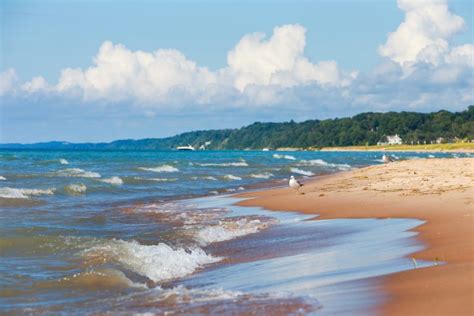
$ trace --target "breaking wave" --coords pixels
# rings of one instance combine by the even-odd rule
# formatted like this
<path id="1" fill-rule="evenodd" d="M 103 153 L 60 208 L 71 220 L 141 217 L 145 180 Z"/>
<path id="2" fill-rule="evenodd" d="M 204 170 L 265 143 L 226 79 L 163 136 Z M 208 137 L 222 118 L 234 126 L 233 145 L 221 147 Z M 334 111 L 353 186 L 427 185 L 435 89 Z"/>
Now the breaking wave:
<path id="1" fill-rule="evenodd" d="M 292 167 L 291 169 L 290 167 L 290 171 L 294 173 L 300 174 L 306 176 L 313 176 L 314 174 L 313 172 L 309 171 L 307 171 L 300 169 Z"/>
<path id="2" fill-rule="evenodd" d="M 66 193 L 73 195 L 78 195 L 83 194 L 86 192 L 87 188 L 87 186 L 81 183 L 77 183 L 79 184 L 70 184 L 66 186 L 65 185 L 65 189 Z"/>
<path id="3" fill-rule="evenodd" d="M 164 243 L 160 243 L 157 245 L 142 245 L 135 241 L 111 240 L 103 244 L 95 246 L 82 252 L 82 254 L 87 262 L 105 264 L 109 263 L 121 265 L 124 269 L 129 269 L 156 282 L 167 281 L 183 277 L 208 264 L 220 261 L 222 259 L 206 254 L 201 248 L 197 247 L 191 249 L 173 248 Z"/>
<path id="4" fill-rule="evenodd" d="M 273 154 L 273 158 L 280 159 L 295 160 L 297 159 L 293 156 L 289 155 L 276 154 Z"/>
<path id="5" fill-rule="evenodd" d="M 0 188 L 0 197 L 2 198 L 17 199 L 28 199 L 32 196 L 49 195 L 53 195 L 55 190 L 54 188 L 48 189 L 21 189 L 6 187 L 2 187 L 4 188 Z"/>
<path id="6" fill-rule="evenodd" d="M 244 160 L 238 162 L 220 163 L 193 163 L 194 165 L 203 166 L 209 166 L 226 167 L 232 166 L 235 167 L 247 167 L 248 165 L 248 163 Z"/>
<path id="7" fill-rule="evenodd" d="M 341 164 L 329 163 L 321 159 L 316 159 L 312 160 L 304 160 L 300 161 L 299 165 L 304 166 L 323 166 L 325 167 L 336 168 L 340 170 L 350 170 L 351 168 L 351 166 L 347 164 Z"/>
<path id="8" fill-rule="evenodd" d="M 266 173 L 255 174 L 251 174 L 250 177 L 260 179 L 268 179 L 274 176 L 272 173 L 270 173 L 266 172 Z"/>
<path id="9" fill-rule="evenodd" d="M 2 176 L 0 176 L 0 181 L 2 181 L 6 180 L 6 178 Z"/>
<path id="10" fill-rule="evenodd" d="M 139 169 L 146 171 L 156 172 L 160 173 L 161 172 L 177 172 L 180 170 L 170 165 L 161 165 L 163 166 L 149 168 L 145 167 L 139 167 Z"/>
<path id="11" fill-rule="evenodd" d="M 116 185 L 122 185 L 124 183 L 122 179 L 120 177 L 114 176 L 110 178 L 103 179 L 99 180 L 102 182 L 111 184 Z"/>
<path id="12" fill-rule="evenodd" d="M 66 159 L 60 158 L 59 161 L 59 163 L 64 165 L 68 165 L 69 163 Z"/>
<path id="13" fill-rule="evenodd" d="M 202 245 L 229 240 L 247 235 L 256 233 L 278 222 L 273 218 L 265 217 L 249 216 L 244 218 L 240 217 L 227 218 L 220 221 L 215 225 L 207 226 L 199 230 L 195 235 L 195 239 Z"/>
<path id="14" fill-rule="evenodd" d="M 223 176 L 224 179 L 229 180 L 242 180 L 242 178 L 231 174 L 226 174 L 228 175 Z"/>
<path id="15" fill-rule="evenodd" d="M 95 172 L 88 171 L 78 168 L 69 168 L 61 170 L 60 170 L 55 174 L 59 176 L 70 177 L 75 177 L 94 178 L 100 178 L 101 176 L 99 173 Z"/>

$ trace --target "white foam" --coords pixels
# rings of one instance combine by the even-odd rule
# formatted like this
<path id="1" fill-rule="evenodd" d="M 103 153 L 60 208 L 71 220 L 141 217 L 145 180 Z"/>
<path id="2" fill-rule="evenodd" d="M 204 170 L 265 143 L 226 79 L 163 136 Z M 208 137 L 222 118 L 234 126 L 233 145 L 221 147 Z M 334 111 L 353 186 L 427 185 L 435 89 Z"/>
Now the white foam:
<path id="1" fill-rule="evenodd" d="M 292 167 L 290 170 L 291 172 L 307 176 L 313 176 L 314 174 L 313 172 L 309 171 L 307 171 L 300 169 Z"/>
<path id="2" fill-rule="evenodd" d="M 77 183 L 79 184 L 70 184 L 66 186 L 65 187 L 66 192 L 67 192 L 74 195 L 79 194 L 83 194 L 86 192 L 87 188 L 87 186 L 81 183 Z"/>
<path id="3" fill-rule="evenodd" d="M 195 239 L 202 245 L 206 245 L 211 243 L 224 241 L 247 235 L 256 233 L 276 223 L 276 219 L 270 218 L 261 218 L 247 217 L 245 218 L 228 218 L 221 221 L 216 225 L 207 226 L 196 232 Z"/>
<path id="4" fill-rule="evenodd" d="M 427 158 L 435 158 L 435 156 L 431 154 L 427 156 L 429 157 Z"/>
<path id="5" fill-rule="evenodd" d="M 6 178 L 2 176 L 0 176 L 0 181 L 2 181 L 6 180 Z"/>
<path id="6" fill-rule="evenodd" d="M 193 249 L 186 250 L 182 248 L 173 248 L 164 243 L 156 245 L 142 245 L 135 241 L 129 242 L 121 240 L 112 240 L 101 245 L 95 246 L 83 252 L 83 255 L 88 259 L 92 259 L 92 262 L 101 262 L 105 263 L 109 262 L 121 264 L 124 268 L 129 269 L 156 282 L 167 281 L 183 277 L 192 273 L 197 269 L 207 264 L 216 262 L 222 260 L 207 254 L 201 248 L 197 247 Z"/>
<path id="7" fill-rule="evenodd" d="M 231 174 L 228 174 L 226 175 L 222 178 L 229 180 L 242 180 L 242 178 L 237 176 L 235 176 Z"/>
<path id="8" fill-rule="evenodd" d="M 306 166 L 323 166 L 332 168 L 336 168 L 340 170 L 350 170 L 351 168 L 351 166 L 347 164 L 340 164 L 330 163 L 325 161 L 321 159 L 315 159 L 313 160 L 304 160 L 300 161 L 299 165 Z"/>
<path id="9" fill-rule="evenodd" d="M 100 178 L 101 176 L 99 173 L 95 172 L 88 171 L 78 168 L 70 168 L 66 169 L 60 170 L 56 174 L 60 176 L 71 177 L 75 177 L 94 178 Z"/>
<path id="10" fill-rule="evenodd" d="M 121 185 L 123 184 L 123 180 L 120 177 L 114 176 L 113 177 L 100 180 L 101 181 L 105 183 L 107 183 L 115 185 Z"/>
<path id="11" fill-rule="evenodd" d="M 144 167 L 140 167 L 139 169 L 147 171 L 156 172 L 160 173 L 163 172 L 177 172 L 180 170 L 170 165 L 162 165 L 162 166 L 151 168 Z"/>
<path id="12" fill-rule="evenodd" d="M 68 165 L 69 163 L 66 159 L 60 158 L 59 161 L 59 163 L 64 165 Z"/>
<path id="13" fill-rule="evenodd" d="M 159 182 L 173 182 L 179 180 L 176 178 L 149 178 L 148 180 Z"/>
<path id="14" fill-rule="evenodd" d="M 47 195 L 53 195 L 55 190 L 54 188 L 48 189 L 24 189 L 20 188 L 20 189 L 16 188 L 4 187 L 0 189 L 0 197 L 4 198 L 21 199 L 29 199 L 31 195 L 32 196 Z"/>
<path id="15" fill-rule="evenodd" d="M 297 159 L 293 156 L 289 155 L 276 154 L 273 154 L 273 158 L 280 159 L 295 160 Z"/>
<path id="16" fill-rule="evenodd" d="M 194 176 L 190 178 L 194 180 L 205 179 L 203 180 L 217 181 L 218 179 L 212 176 L 204 176 L 200 177 Z"/>
<path id="17" fill-rule="evenodd" d="M 243 160 L 239 162 L 220 163 L 195 163 L 195 165 L 202 166 L 214 166 L 227 167 L 231 166 L 238 167 L 247 167 L 248 165 L 249 164 L 245 161 Z"/>
<path id="18" fill-rule="evenodd" d="M 264 172 L 266 173 L 255 174 L 251 174 L 250 177 L 255 178 L 264 179 L 268 179 L 274 176 L 272 173 Z"/>

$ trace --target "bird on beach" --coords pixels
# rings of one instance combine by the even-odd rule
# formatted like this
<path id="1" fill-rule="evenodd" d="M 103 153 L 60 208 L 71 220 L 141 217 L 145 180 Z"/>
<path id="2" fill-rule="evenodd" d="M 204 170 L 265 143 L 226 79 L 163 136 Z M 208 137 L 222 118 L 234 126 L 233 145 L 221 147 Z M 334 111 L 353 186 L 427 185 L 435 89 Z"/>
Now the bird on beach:
<path id="1" fill-rule="evenodd" d="M 384 154 L 382 158 L 382 161 L 385 163 L 389 163 L 394 161 L 393 157 L 389 156 Z"/>
<path id="2" fill-rule="evenodd" d="M 290 178 L 289 183 L 289 187 L 295 189 L 299 194 L 299 189 L 304 185 L 302 184 L 297 180 L 296 180 L 294 176 L 292 175 Z"/>

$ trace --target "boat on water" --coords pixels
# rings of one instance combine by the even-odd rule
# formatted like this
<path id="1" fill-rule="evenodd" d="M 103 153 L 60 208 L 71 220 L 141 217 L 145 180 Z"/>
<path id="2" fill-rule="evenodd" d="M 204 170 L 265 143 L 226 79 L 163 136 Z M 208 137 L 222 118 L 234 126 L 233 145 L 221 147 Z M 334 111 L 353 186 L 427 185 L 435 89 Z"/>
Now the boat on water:
<path id="1" fill-rule="evenodd" d="M 195 151 L 195 148 L 193 146 L 189 145 L 187 146 L 178 146 L 176 149 L 179 151 Z"/>

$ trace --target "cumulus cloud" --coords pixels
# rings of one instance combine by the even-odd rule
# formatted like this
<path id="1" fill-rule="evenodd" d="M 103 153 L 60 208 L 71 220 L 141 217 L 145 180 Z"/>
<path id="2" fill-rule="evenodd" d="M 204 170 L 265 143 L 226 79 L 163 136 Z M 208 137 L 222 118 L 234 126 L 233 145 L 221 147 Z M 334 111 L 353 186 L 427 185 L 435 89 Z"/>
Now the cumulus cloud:
<path id="1" fill-rule="evenodd" d="M 449 39 L 456 33 L 462 30 L 464 26 L 464 22 L 462 18 L 450 12 L 446 0 L 397 0 L 398 7 L 405 12 L 405 19 L 394 32 L 390 33 L 385 44 L 381 45 L 378 50 L 381 55 L 387 57 L 401 65 L 419 62 L 424 62 L 434 64 L 438 64 L 443 56 L 446 55 L 449 49 Z"/>
<path id="2" fill-rule="evenodd" d="M 15 71 L 15 70 L 10 68 L 0 73 L 0 96 L 6 95 L 8 93 L 13 93 L 15 89 L 18 79 L 17 75 Z"/>
<path id="3" fill-rule="evenodd" d="M 295 24 L 276 27 L 268 40 L 263 33 L 246 34 L 228 54 L 228 66 L 211 72 L 207 67 L 199 66 L 179 51 L 172 49 L 159 49 L 153 52 L 133 51 L 122 45 L 107 41 L 102 44 L 90 67 L 85 69 L 77 68 L 67 68 L 62 70 L 57 83 L 53 85 L 48 84 L 42 77 L 37 77 L 21 86 L 22 90 L 27 93 L 46 92 L 62 95 L 79 97 L 86 101 L 105 101 L 111 103 L 123 101 L 131 101 L 137 104 L 156 106 L 162 104 L 193 102 L 203 104 L 234 100 L 236 104 L 248 104 L 251 98 L 256 104 L 275 103 L 278 99 L 278 90 L 301 85 L 311 84 L 335 86 L 348 85 L 356 76 L 356 72 L 346 73 L 341 71 L 335 61 L 321 61 L 313 64 L 304 54 L 306 42 L 306 31 L 303 26 Z"/>
<path id="4" fill-rule="evenodd" d="M 253 33 L 243 36 L 227 54 L 227 63 L 223 68 L 213 71 L 187 58 L 182 52 L 172 49 L 159 49 L 153 52 L 133 51 L 123 45 L 107 41 L 102 44 L 90 67 L 86 68 L 67 68 L 62 70 L 56 83 L 50 84 L 41 76 L 20 85 L 13 69 L 0 74 L 0 95 L 14 92 L 28 96 L 36 94 L 80 100 L 85 104 L 99 102 L 110 105 L 116 109 L 131 105 L 140 106 L 144 116 L 153 116 L 172 111 L 230 111 L 239 109 L 280 112 L 309 113 L 314 116 L 315 110 L 337 114 L 374 110 L 427 109 L 434 106 L 464 106 L 469 103 L 474 103 L 474 45 L 470 43 L 451 47 L 450 39 L 465 26 L 463 19 L 449 11 L 446 1 L 398 0 L 398 7 L 405 12 L 404 19 L 395 31 L 389 34 L 385 43 L 377 49 L 383 60 L 371 72 L 343 71 L 334 60 L 313 61 L 305 55 L 306 39 L 306 29 L 298 24 L 276 26 L 271 34 Z"/>
<path id="5" fill-rule="evenodd" d="M 266 41 L 264 33 L 255 33 L 244 36 L 234 48 L 228 53 L 227 60 L 229 66 L 228 70 L 233 82 L 233 86 L 240 91 L 244 91 L 246 87 L 251 85 L 266 86 L 271 85 L 289 87 L 311 83 L 335 85 L 347 85 L 356 74 L 345 75 L 339 68 L 335 61 L 323 61 L 313 64 L 303 55 L 306 44 L 306 30 L 303 26 L 296 24 L 294 25 L 286 25 L 274 28 L 272 36 Z"/>

